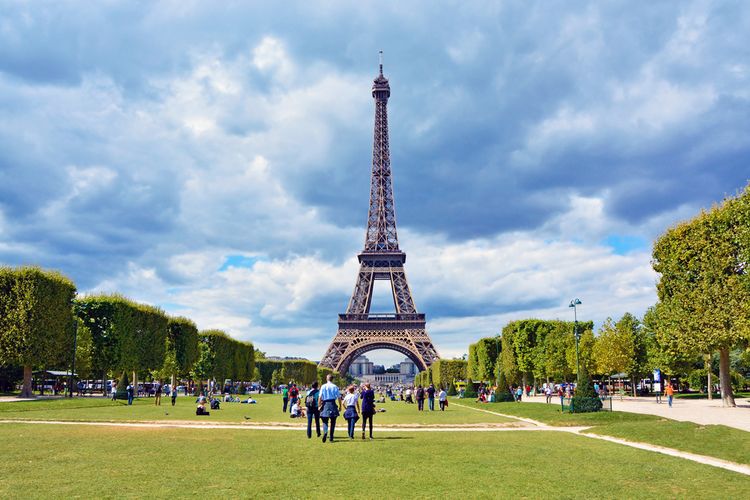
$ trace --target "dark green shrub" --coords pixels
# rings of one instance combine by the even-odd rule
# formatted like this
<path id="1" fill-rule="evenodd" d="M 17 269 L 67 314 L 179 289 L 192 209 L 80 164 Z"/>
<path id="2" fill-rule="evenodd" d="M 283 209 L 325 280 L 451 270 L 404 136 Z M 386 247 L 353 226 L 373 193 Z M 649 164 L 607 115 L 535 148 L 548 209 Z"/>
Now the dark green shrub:
<path id="1" fill-rule="evenodd" d="M 571 398 L 570 409 L 571 413 L 579 413 L 596 412 L 600 411 L 602 407 L 602 403 L 599 397 L 579 396 L 575 396 Z"/>
<path id="2" fill-rule="evenodd" d="M 448 396 L 453 396 L 457 395 L 455 380 L 453 380 L 448 384 L 447 393 Z"/>
<path id="3" fill-rule="evenodd" d="M 475 383 L 469 378 L 466 383 L 464 394 L 464 398 L 476 398 L 478 397 L 475 385 Z"/>
<path id="4" fill-rule="evenodd" d="M 127 400 L 127 393 L 126 389 L 129 383 L 129 379 L 126 372 L 123 373 L 118 383 L 116 391 L 116 396 L 115 394 L 116 399 Z"/>
<path id="5" fill-rule="evenodd" d="M 590 378 L 586 370 L 582 368 L 577 386 L 575 392 L 575 396 L 581 397 L 598 397 L 591 382 Z"/>

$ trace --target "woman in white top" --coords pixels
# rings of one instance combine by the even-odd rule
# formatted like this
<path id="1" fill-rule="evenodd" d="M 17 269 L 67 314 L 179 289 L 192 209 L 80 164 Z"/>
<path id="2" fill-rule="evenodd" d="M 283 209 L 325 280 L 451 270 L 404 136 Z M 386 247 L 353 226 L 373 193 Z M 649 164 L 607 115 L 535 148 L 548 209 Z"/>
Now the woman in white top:
<path id="1" fill-rule="evenodd" d="M 345 408 L 344 418 L 347 420 L 348 426 L 348 432 L 350 439 L 354 439 L 354 431 L 356 423 L 359 418 L 360 409 L 359 404 L 359 396 L 355 391 L 355 385 L 349 386 L 346 394 L 343 400 Z"/>

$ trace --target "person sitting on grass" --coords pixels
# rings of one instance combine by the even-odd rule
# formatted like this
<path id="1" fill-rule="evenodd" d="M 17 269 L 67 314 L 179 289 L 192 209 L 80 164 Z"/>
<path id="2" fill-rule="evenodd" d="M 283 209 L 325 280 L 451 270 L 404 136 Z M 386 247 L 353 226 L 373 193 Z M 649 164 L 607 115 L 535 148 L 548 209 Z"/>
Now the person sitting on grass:
<path id="1" fill-rule="evenodd" d="M 199 416 L 207 416 L 211 414 L 207 411 L 205 404 L 205 400 L 203 400 L 198 403 L 196 410 L 196 415 Z"/>
<path id="2" fill-rule="evenodd" d="M 297 398 L 294 403 L 293 405 L 292 403 L 290 414 L 290 418 L 299 418 L 304 417 L 306 416 L 305 411 L 300 405 L 299 402 L 299 398 Z"/>

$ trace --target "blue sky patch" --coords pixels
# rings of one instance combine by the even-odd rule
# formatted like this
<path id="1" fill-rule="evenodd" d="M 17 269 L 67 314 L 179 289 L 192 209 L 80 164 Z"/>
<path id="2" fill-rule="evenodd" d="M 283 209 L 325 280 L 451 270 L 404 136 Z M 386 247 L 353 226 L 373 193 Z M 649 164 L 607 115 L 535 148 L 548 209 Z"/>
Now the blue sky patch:
<path id="1" fill-rule="evenodd" d="M 613 249 L 615 254 L 624 255 L 633 251 L 637 251 L 648 250 L 649 244 L 647 240 L 641 237 L 624 235 L 609 235 L 604 241 L 605 244 Z"/>
<path id="2" fill-rule="evenodd" d="M 225 271 L 231 267 L 238 268 L 252 268 L 259 259 L 253 256 L 237 255 L 228 255 L 225 261 L 219 269 L 220 272 Z"/>

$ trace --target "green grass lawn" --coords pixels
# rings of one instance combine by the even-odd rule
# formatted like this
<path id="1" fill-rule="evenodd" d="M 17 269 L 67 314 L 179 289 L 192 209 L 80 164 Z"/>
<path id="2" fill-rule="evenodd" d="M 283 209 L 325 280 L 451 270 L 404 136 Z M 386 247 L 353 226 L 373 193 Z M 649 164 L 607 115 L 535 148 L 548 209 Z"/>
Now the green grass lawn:
<path id="1" fill-rule="evenodd" d="M 0 425 L 4 464 L 0 492 L 1 498 L 124 498 L 141 498 L 324 497 L 389 498 L 400 497 L 523 498 L 644 498 L 667 497 L 713 498 L 750 498 L 750 482 L 746 476 L 675 458 L 567 434 L 549 432 L 441 433 L 376 433 L 376 441 L 344 440 L 331 444 L 307 439 L 302 431 L 248 431 L 213 429 L 144 429 L 16 424 Z"/>
<path id="2" fill-rule="evenodd" d="M 701 425 L 690 422 L 681 422 L 660 418 L 656 421 L 647 423 L 639 422 L 624 422 L 595 427 L 590 432 L 622 438 L 631 441 L 639 441 L 715 457 L 727 460 L 750 465 L 750 433 L 740 430 L 720 425 Z"/>
<path id="3" fill-rule="evenodd" d="M 622 412 L 603 412 L 574 414 L 567 412 L 561 412 L 560 404 L 506 402 L 502 403 L 478 403 L 472 400 L 456 400 L 459 404 L 514 416 L 528 418 L 550 425 L 559 426 L 583 426 L 611 424 L 625 422 L 647 422 L 656 421 L 662 418 L 656 416 Z"/>
<path id="4" fill-rule="evenodd" d="M 563 413 L 557 405 L 541 403 L 482 403 L 460 401 L 460 404 L 514 416 L 529 418 L 551 425 L 560 426 L 592 426 L 590 432 L 612 436 L 634 441 L 649 443 L 750 465 L 750 433 L 721 425 L 701 425 L 689 422 L 680 422 L 653 415 L 647 415 L 623 412 L 603 412 L 580 414 Z"/>
<path id="5" fill-rule="evenodd" d="M 234 403 L 222 403 L 220 411 L 212 410 L 209 417 L 196 417 L 195 412 L 195 397 L 179 397 L 176 406 L 172 407 L 170 401 L 164 397 L 161 406 L 155 406 L 153 397 L 136 400 L 131 407 L 120 401 L 112 402 L 108 399 L 91 397 L 83 398 L 41 400 L 0 403 L 0 418 L 13 419 L 87 421 L 153 421 L 176 420 L 236 423 L 245 423 L 250 416 L 249 421 L 258 423 L 271 422 L 296 423 L 303 425 L 301 421 L 289 419 L 289 414 L 282 413 L 282 401 L 280 395 L 252 395 L 259 402 L 253 405 Z M 408 404 L 401 402 L 388 402 L 384 404 L 377 404 L 377 408 L 384 408 L 387 412 L 375 414 L 375 425 L 400 424 L 434 425 L 498 423 L 516 422 L 513 420 L 452 405 L 444 412 L 418 412 L 415 404 Z"/>

